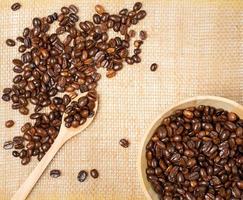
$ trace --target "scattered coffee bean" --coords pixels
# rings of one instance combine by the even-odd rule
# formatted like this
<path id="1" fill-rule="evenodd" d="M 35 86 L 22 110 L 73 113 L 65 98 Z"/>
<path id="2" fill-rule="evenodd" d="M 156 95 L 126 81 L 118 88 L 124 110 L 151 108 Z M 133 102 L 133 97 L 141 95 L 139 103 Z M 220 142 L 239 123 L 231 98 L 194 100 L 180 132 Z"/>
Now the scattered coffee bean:
<path id="1" fill-rule="evenodd" d="M 151 72 L 152 71 L 156 71 L 158 67 L 159 66 L 155 63 L 153 63 L 150 67 Z"/>
<path id="2" fill-rule="evenodd" d="M 4 142 L 3 148 L 6 150 L 8 150 L 13 148 L 13 142 L 11 141 L 8 141 Z"/>
<path id="3" fill-rule="evenodd" d="M 54 169 L 50 171 L 50 176 L 53 178 L 57 178 L 61 176 L 61 171 L 57 169 Z"/>
<path id="4" fill-rule="evenodd" d="M 19 3 L 14 3 L 11 7 L 11 8 L 13 11 L 17 11 L 19 8 L 20 10 L 21 4 Z"/>
<path id="5" fill-rule="evenodd" d="M 9 120 L 5 122 L 5 127 L 8 128 L 12 127 L 14 125 L 14 121 L 13 120 Z"/>
<path id="6" fill-rule="evenodd" d="M 126 139 L 121 139 L 119 142 L 119 143 L 122 147 L 127 148 L 129 147 L 129 141 Z"/>
<path id="7" fill-rule="evenodd" d="M 139 36 L 141 40 L 146 40 L 147 38 L 147 32 L 145 31 L 140 31 Z"/>
<path id="8" fill-rule="evenodd" d="M 97 170 L 96 169 L 92 169 L 90 172 L 90 174 L 93 178 L 97 179 L 95 178 L 98 178 L 99 174 Z"/>
<path id="9" fill-rule="evenodd" d="M 86 179 L 88 175 L 88 174 L 85 170 L 81 170 L 78 175 L 77 178 L 79 182 L 84 182 Z"/>
<path id="10" fill-rule="evenodd" d="M 12 47 L 16 45 L 14 44 L 16 44 L 14 40 L 10 39 L 7 39 L 6 42 L 7 45 Z"/>
<path id="11" fill-rule="evenodd" d="M 243 143 L 241 137 L 236 134 L 235 130 L 241 130 L 243 126 L 238 116 L 234 113 L 208 106 L 201 105 L 197 107 L 193 107 L 177 110 L 169 116 L 163 120 L 146 146 L 147 169 L 146 170 L 147 178 L 155 192 L 158 193 L 159 197 L 165 199 L 181 199 L 204 199 L 208 200 L 215 199 L 239 199 L 243 194 L 242 190 L 243 185 L 240 181 L 242 178 L 242 152 L 240 149 Z M 237 143 L 240 139 L 241 142 Z"/>

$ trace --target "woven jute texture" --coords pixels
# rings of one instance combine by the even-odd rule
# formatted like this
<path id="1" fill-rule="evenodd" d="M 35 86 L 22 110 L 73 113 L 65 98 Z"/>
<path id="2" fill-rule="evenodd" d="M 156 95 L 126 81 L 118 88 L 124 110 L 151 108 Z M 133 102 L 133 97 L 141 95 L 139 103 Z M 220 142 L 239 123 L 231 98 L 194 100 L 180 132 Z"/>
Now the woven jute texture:
<path id="1" fill-rule="evenodd" d="M 237 1 L 209 0 L 204 1 L 174 0 L 144 0 L 143 4 L 148 16 L 135 27 L 135 31 L 146 30 L 149 36 L 142 48 L 142 63 L 131 66 L 125 65 L 123 70 L 113 79 L 107 79 L 104 75 L 104 70 L 100 70 L 103 76 L 99 83 L 98 90 L 100 97 L 100 104 L 97 116 L 92 124 L 87 130 L 68 141 L 58 153 L 36 185 L 28 199 L 37 200 L 62 200 L 66 199 L 79 200 L 105 199 L 110 200 L 126 200 L 145 199 L 139 181 L 137 170 L 137 159 L 141 139 L 155 117 L 168 106 L 188 97 L 199 95 L 215 95 L 227 97 L 243 104 L 243 67 L 242 63 L 243 53 L 242 31 L 243 27 L 243 9 L 241 0 Z M 97 3 L 104 5 L 107 11 L 111 13 L 116 13 L 124 7 L 131 8 L 135 1 L 123 0 L 87 0 L 73 0 L 69 1 L 61 0 L 18 0 L 22 5 L 21 9 L 15 12 L 11 11 L 10 7 L 14 1 L 6 0 L 0 0 L 0 90 L 10 85 L 13 75 L 11 59 L 21 56 L 17 53 L 17 47 L 7 47 L 5 43 L 7 38 L 15 38 L 22 34 L 23 28 L 31 25 L 32 18 L 36 16 L 42 17 L 59 10 L 63 5 L 76 4 L 79 8 L 79 15 L 81 20 L 92 19 L 92 14 Z M 19 159 L 14 159 L 11 155 L 11 151 L 7 151 L 0 148 L 0 199 L 9 199 L 37 164 L 36 158 L 27 166 L 21 166 Z M 28 120 L 28 117 L 23 117 L 16 111 L 11 111 L 11 105 L 1 100 L 0 107 L 0 141 L 1 145 L 6 141 L 19 134 L 21 125 Z M 77 174 L 81 169 L 90 170 L 94 168 L 98 169 L 101 176 L 97 179 L 88 178 L 84 183 L 77 182 Z M 62 176 L 56 179 L 50 178 L 49 171 L 55 168 L 62 170 Z M 132 144 L 126 149 L 122 148 L 118 143 L 121 138 L 128 138 Z M 4 121 L 12 118 L 16 123 L 14 127 L 10 129 L 4 128 Z M 154 61 L 160 66 L 156 72 L 151 72 L 149 68 Z"/>

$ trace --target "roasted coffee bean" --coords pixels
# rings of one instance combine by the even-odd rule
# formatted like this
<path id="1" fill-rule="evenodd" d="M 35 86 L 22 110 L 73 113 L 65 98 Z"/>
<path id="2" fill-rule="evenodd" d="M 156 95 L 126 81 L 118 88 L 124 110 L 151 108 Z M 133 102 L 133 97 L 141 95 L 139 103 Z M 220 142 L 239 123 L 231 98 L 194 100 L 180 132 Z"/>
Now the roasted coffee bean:
<path id="1" fill-rule="evenodd" d="M 39 161 L 44 157 L 45 153 L 44 152 L 40 152 L 37 157 L 38 161 Z"/>
<path id="2" fill-rule="evenodd" d="M 140 10 L 137 14 L 136 16 L 138 20 L 143 20 L 141 19 L 145 18 L 146 14 L 147 15 L 146 11 L 142 10 Z"/>
<path id="3" fill-rule="evenodd" d="M 57 178 L 61 176 L 61 171 L 57 169 L 54 169 L 50 171 L 50 176 L 53 178 Z"/>
<path id="4" fill-rule="evenodd" d="M 140 31 L 139 36 L 141 40 L 146 40 L 147 38 L 147 32 L 145 31 Z"/>
<path id="5" fill-rule="evenodd" d="M 85 170 L 81 170 L 78 174 L 77 178 L 79 182 L 84 182 L 86 179 L 88 175 L 88 174 Z"/>
<path id="6" fill-rule="evenodd" d="M 142 3 L 140 2 L 136 2 L 133 7 L 133 10 L 136 11 L 140 10 L 142 7 Z"/>
<path id="7" fill-rule="evenodd" d="M 101 15 L 106 12 L 105 11 L 105 10 L 103 6 L 101 5 L 96 5 L 95 7 L 95 11 L 100 15 Z"/>
<path id="8" fill-rule="evenodd" d="M 12 149 L 14 145 L 12 141 L 7 141 L 5 142 L 4 143 L 3 148 L 6 150 Z"/>
<path id="9" fill-rule="evenodd" d="M 23 165 L 27 165 L 30 161 L 30 157 L 24 157 L 23 159 L 22 157 L 21 164 Z"/>
<path id="10" fill-rule="evenodd" d="M 75 5 L 71 5 L 69 6 L 70 12 L 71 12 L 75 14 L 78 13 L 78 9 Z"/>
<path id="11" fill-rule="evenodd" d="M 121 139 L 119 142 L 120 145 L 124 148 L 128 148 L 129 146 L 129 141 L 126 139 Z"/>
<path id="12" fill-rule="evenodd" d="M 8 128 L 12 127 L 14 125 L 14 121 L 13 120 L 9 120 L 5 122 L 5 127 Z"/>
<path id="13" fill-rule="evenodd" d="M 14 157 L 19 157 L 20 155 L 21 154 L 17 151 L 13 151 L 12 154 Z"/>
<path id="14" fill-rule="evenodd" d="M 20 151 L 20 154 L 19 156 L 22 160 L 25 156 L 26 158 L 27 152 L 27 151 L 23 149 L 23 150 Z"/>
<path id="15" fill-rule="evenodd" d="M 7 45 L 12 47 L 16 45 L 14 44 L 16 44 L 14 40 L 10 39 L 7 39 L 6 42 Z"/>
<path id="16" fill-rule="evenodd" d="M 97 170 L 96 169 L 92 169 L 90 172 L 91 177 L 96 178 L 94 179 L 98 178 L 99 174 Z"/>
<path id="17" fill-rule="evenodd" d="M 11 8 L 14 12 L 15 11 L 19 10 L 21 6 L 21 4 L 17 2 L 15 3 L 11 6 Z"/>
<path id="18" fill-rule="evenodd" d="M 156 71 L 158 67 L 159 66 L 155 63 L 153 63 L 150 67 L 151 72 L 152 71 Z"/>

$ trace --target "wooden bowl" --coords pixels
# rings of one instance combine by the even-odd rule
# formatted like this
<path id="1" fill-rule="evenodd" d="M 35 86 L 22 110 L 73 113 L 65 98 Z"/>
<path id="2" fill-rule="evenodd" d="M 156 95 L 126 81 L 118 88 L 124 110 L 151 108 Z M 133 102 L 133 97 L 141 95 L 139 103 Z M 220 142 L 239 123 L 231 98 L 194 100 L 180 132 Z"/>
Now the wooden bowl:
<path id="1" fill-rule="evenodd" d="M 158 200 L 158 196 L 152 188 L 150 183 L 147 180 L 146 173 L 147 163 L 145 155 L 146 153 L 146 146 L 153 134 L 156 129 L 161 123 L 164 118 L 167 117 L 172 114 L 175 110 L 184 108 L 189 107 L 201 105 L 207 105 L 212 106 L 216 108 L 223 108 L 224 110 L 231 111 L 235 113 L 241 118 L 243 118 L 243 106 L 231 100 L 225 98 L 213 96 L 200 96 L 196 97 L 190 98 L 179 103 L 167 109 L 163 112 L 160 115 L 151 125 L 146 133 L 146 134 L 142 141 L 140 151 L 139 150 L 138 166 L 139 176 L 141 184 L 142 184 L 143 190 L 147 198 L 147 199 Z"/>

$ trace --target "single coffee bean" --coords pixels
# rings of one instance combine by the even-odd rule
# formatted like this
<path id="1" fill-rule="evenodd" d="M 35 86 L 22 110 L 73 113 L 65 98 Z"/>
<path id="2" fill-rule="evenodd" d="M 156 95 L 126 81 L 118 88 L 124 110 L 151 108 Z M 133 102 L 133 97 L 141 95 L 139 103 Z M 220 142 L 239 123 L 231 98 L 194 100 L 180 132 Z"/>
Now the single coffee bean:
<path id="1" fill-rule="evenodd" d="M 14 157 L 19 157 L 20 155 L 21 154 L 17 151 L 13 151 L 12 154 Z"/>
<path id="2" fill-rule="evenodd" d="M 57 169 L 54 169 L 50 171 L 50 176 L 53 178 L 57 178 L 61 176 L 61 171 Z"/>
<path id="3" fill-rule="evenodd" d="M 152 71 L 156 71 L 158 67 L 159 66 L 155 63 L 153 63 L 150 67 L 151 72 Z"/>
<path id="4" fill-rule="evenodd" d="M 23 159 L 22 157 L 21 164 L 23 165 L 27 165 L 30 161 L 30 157 L 24 157 Z"/>
<path id="5" fill-rule="evenodd" d="M 121 139 L 119 142 L 119 143 L 122 147 L 127 148 L 129 147 L 129 141 L 126 139 Z"/>
<path id="6" fill-rule="evenodd" d="M 95 178 L 98 178 L 99 174 L 97 170 L 96 169 L 92 169 L 90 172 L 90 174 L 93 178 L 97 179 Z"/>
<path id="7" fill-rule="evenodd" d="M 145 31 L 140 31 L 139 36 L 141 40 L 146 40 L 147 38 L 147 32 Z"/>
<path id="8" fill-rule="evenodd" d="M 101 14 L 105 13 L 105 11 L 104 7 L 100 5 L 96 5 L 95 7 L 95 11 L 100 15 L 103 15 Z"/>
<path id="9" fill-rule="evenodd" d="M 85 170 L 81 170 L 78 174 L 77 178 L 79 182 L 84 182 L 86 179 L 88 175 L 88 174 Z"/>
<path id="10" fill-rule="evenodd" d="M 7 45 L 12 47 L 16 45 L 14 44 L 16 44 L 14 40 L 10 39 L 7 39 L 6 42 Z"/>
<path id="11" fill-rule="evenodd" d="M 9 120 L 5 122 L 5 127 L 8 128 L 12 127 L 14 125 L 14 121 L 13 120 Z"/>
<path id="12" fill-rule="evenodd" d="M 133 10 L 136 11 L 140 10 L 142 7 L 142 3 L 140 2 L 136 2 L 133 7 Z"/>
<path id="13" fill-rule="evenodd" d="M 20 10 L 21 4 L 17 2 L 18 3 L 14 3 L 11 7 L 11 8 L 13 11 L 17 11 L 19 8 Z"/>
<path id="14" fill-rule="evenodd" d="M 6 150 L 8 150 L 13 148 L 13 142 L 11 141 L 8 141 L 4 142 L 3 148 Z"/>

